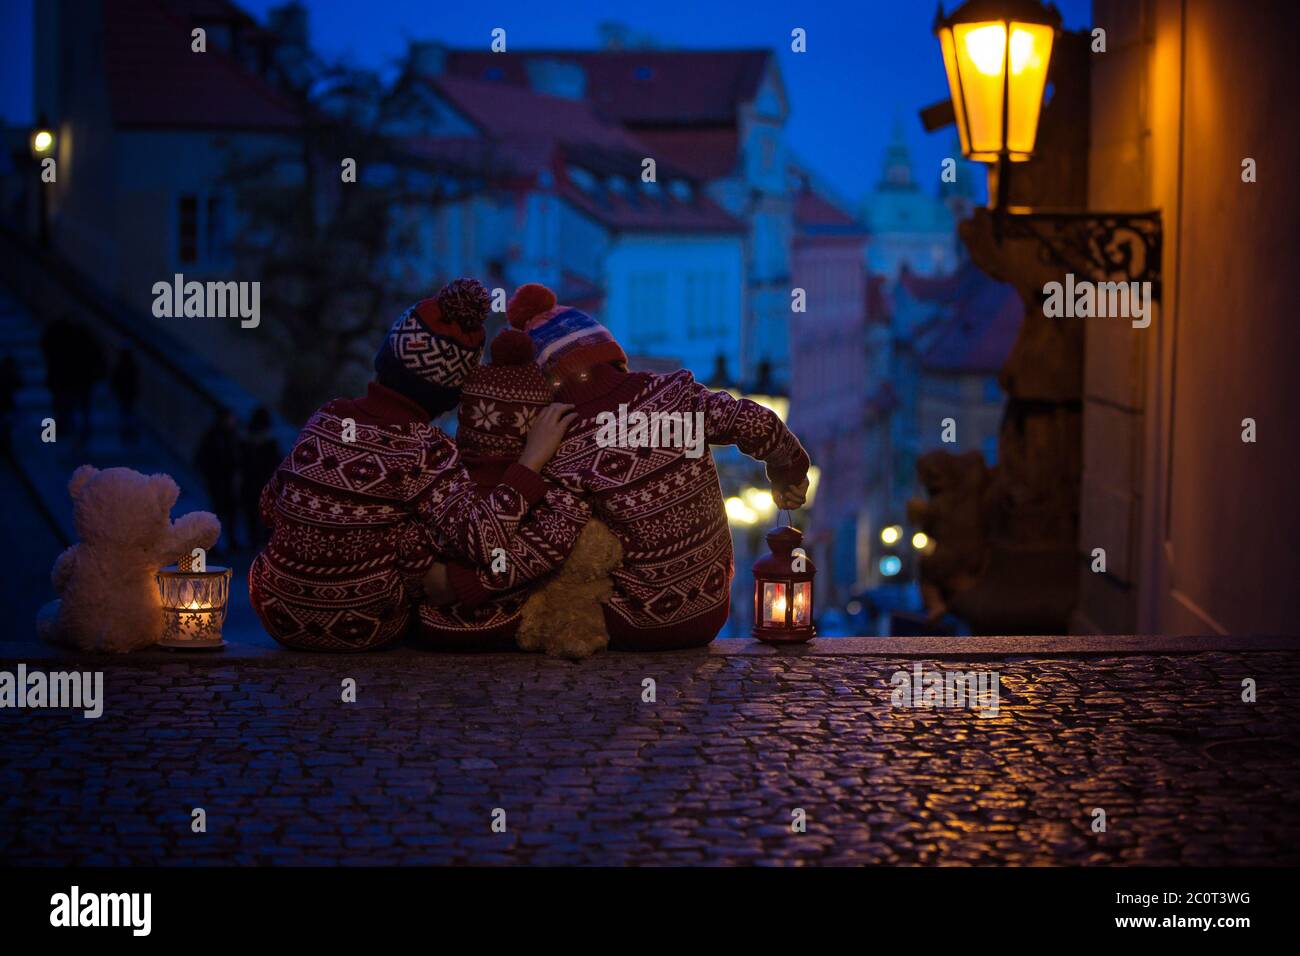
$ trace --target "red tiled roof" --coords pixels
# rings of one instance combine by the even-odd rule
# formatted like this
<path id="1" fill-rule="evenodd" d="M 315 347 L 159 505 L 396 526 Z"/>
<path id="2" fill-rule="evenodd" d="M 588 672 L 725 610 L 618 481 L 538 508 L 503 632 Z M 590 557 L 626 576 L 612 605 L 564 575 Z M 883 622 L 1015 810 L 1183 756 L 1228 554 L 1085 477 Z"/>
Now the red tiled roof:
<path id="1" fill-rule="evenodd" d="M 736 123 L 738 106 L 755 95 L 771 54 L 765 50 L 630 50 L 606 51 L 542 50 L 504 53 L 463 50 L 448 52 L 445 69 L 452 74 L 520 86 L 528 85 L 527 63 L 531 60 L 555 60 L 580 64 L 586 75 L 586 97 L 602 116 L 631 126 L 650 125 L 724 125 Z"/>
<path id="2" fill-rule="evenodd" d="M 219 128 L 257 130 L 292 129 L 302 122 L 295 104 L 224 53 L 209 45 L 207 53 L 192 53 L 190 32 L 185 23 L 154 0 L 104 0 L 104 54 L 112 118 L 118 126 L 212 129 Z"/>
<path id="3" fill-rule="evenodd" d="M 793 210 L 795 226 L 804 236 L 816 237 L 823 236 L 847 236 L 861 239 L 865 237 L 867 231 L 854 217 L 811 188 L 805 188 L 796 195 Z"/>
<path id="4" fill-rule="evenodd" d="M 618 125 L 601 120 L 594 115 L 589 103 L 536 93 L 530 89 L 451 76 L 440 76 L 428 82 L 474 125 L 490 137 L 559 141 L 564 143 L 597 145 L 609 148 L 636 150 L 647 156 L 646 148 Z"/>
<path id="5" fill-rule="evenodd" d="M 557 192 L 573 206 L 614 231 L 711 233 L 724 234 L 744 234 L 746 225 L 729 214 L 711 200 L 696 192 L 690 202 L 684 202 L 663 188 L 649 194 L 634 178 L 624 192 L 603 188 L 594 193 L 584 190 L 566 175 L 561 175 L 557 182 Z"/>
<path id="6" fill-rule="evenodd" d="M 649 150 L 648 155 L 667 161 L 704 181 L 730 176 L 737 168 L 739 149 L 739 137 L 735 126 L 713 127 L 653 128 L 648 127 L 636 129 L 637 139 L 645 143 Z"/>
<path id="7" fill-rule="evenodd" d="M 691 178 L 663 159 L 656 166 L 661 187 L 651 190 L 639 181 L 642 159 L 653 153 L 648 146 L 618 125 L 598 119 L 586 102 L 540 94 L 528 88 L 443 75 L 430 80 L 431 87 L 491 140 L 476 150 L 469 139 L 418 139 L 410 142 L 411 151 L 437 159 L 458 155 L 493 171 L 532 176 L 547 168 L 556 175 L 556 192 L 577 209 L 614 231 L 744 233 L 745 226 L 701 193 L 695 184 L 687 201 L 664 186 L 673 178 Z M 569 177 L 567 166 L 579 166 L 593 174 L 594 187 L 586 188 Z M 617 174 L 626 185 L 622 191 L 609 188 L 608 179 Z"/>

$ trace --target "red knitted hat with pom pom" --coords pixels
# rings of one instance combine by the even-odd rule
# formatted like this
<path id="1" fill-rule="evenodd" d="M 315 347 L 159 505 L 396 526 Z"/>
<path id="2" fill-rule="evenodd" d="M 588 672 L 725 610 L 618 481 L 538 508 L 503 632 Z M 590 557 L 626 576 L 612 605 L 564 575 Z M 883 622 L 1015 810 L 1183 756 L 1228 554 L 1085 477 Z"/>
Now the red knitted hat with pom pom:
<path id="1" fill-rule="evenodd" d="M 527 332 L 534 344 L 538 364 L 546 374 L 565 376 L 605 363 L 626 362 L 626 355 L 608 329 L 584 312 L 568 306 L 558 305 L 555 294 L 543 285 L 532 283 L 520 287 L 508 304 L 507 317 L 513 327 Z"/>
<path id="2" fill-rule="evenodd" d="M 491 364 L 476 367 L 464 381 L 458 420 L 457 444 L 473 477 L 480 478 L 474 467 L 490 462 L 514 462 L 522 452 L 528 431 L 536 414 L 552 401 L 550 384 L 534 361 L 533 342 L 528 335 L 514 328 L 506 328 L 494 338 L 489 348 Z"/>

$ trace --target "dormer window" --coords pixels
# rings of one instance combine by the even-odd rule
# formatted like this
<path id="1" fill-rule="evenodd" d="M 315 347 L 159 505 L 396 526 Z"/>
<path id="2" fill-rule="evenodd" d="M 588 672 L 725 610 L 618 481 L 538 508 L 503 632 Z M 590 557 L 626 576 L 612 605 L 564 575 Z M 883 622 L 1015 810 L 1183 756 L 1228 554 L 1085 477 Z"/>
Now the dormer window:
<path id="1" fill-rule="evenodd" d="M 577 167 L 570 166 L 567 171 L 569 179 L 583 191 L 589 193 L 594 192 L 598 186 L 595 178 L 591 173 L 584 169 Z"/>

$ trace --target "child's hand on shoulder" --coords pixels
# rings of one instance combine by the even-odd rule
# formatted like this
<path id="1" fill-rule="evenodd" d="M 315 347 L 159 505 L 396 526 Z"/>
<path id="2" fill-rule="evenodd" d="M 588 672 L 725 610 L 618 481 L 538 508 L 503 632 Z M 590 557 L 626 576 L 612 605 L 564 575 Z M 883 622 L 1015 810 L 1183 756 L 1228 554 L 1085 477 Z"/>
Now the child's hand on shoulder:
<path id="1" fill-rule="evenodd" d="M 538 414 L 531 427 L 519 463 L 539 473 L 553 456 L 564 438 L 568 428 L 575 417 L 572 404 L 552 403 Z"/>

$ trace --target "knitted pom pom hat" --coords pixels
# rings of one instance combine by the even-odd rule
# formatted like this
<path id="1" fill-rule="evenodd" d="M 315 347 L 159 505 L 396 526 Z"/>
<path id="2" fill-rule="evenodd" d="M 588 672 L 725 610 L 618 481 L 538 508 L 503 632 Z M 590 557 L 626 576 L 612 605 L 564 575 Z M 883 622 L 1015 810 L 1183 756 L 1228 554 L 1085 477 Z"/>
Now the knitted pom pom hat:
<path id="1" fill-rule="evenodd" d="M 604 363 L 627 362 L 626 355 L 607 328 L 582 311 L 567 306 L 557 305 L 556 296 L 551 290 L 539 284 L 531 283 L 518 288 L 508 305 L 507 317 L 514 328 L 526 331 L 532 340 L 536 350 L 538 364 L 547 375 L 564 377 Z"/>
<path id="2" fill-rule="evenodd" d="M 454 407 L 459 400 L 461 384 L 478 363 L 485 338 L 483 327 L 490 304 L 488 292 L 476 279 L 462 278 L 448 283 L 432 298 L 423 300 L 408 308 L 391 327 L 375 357 L 376 378 L 382 384 L 416 402 L 434 417 Z"/>
<path id="3" fill-rule="evenodd" d="M 475 466 L 493 463 L 512 463 L 522 452 L 529 429 L 537 413 L 552 401 L 550 384 L 534 361 L 533 343 L 526 333 L 507 327 L 496 336 L 490 346 L 491 364 L 476 367 L 464 381 L 458 421 L 457 445 L 476 480 Z"/>

